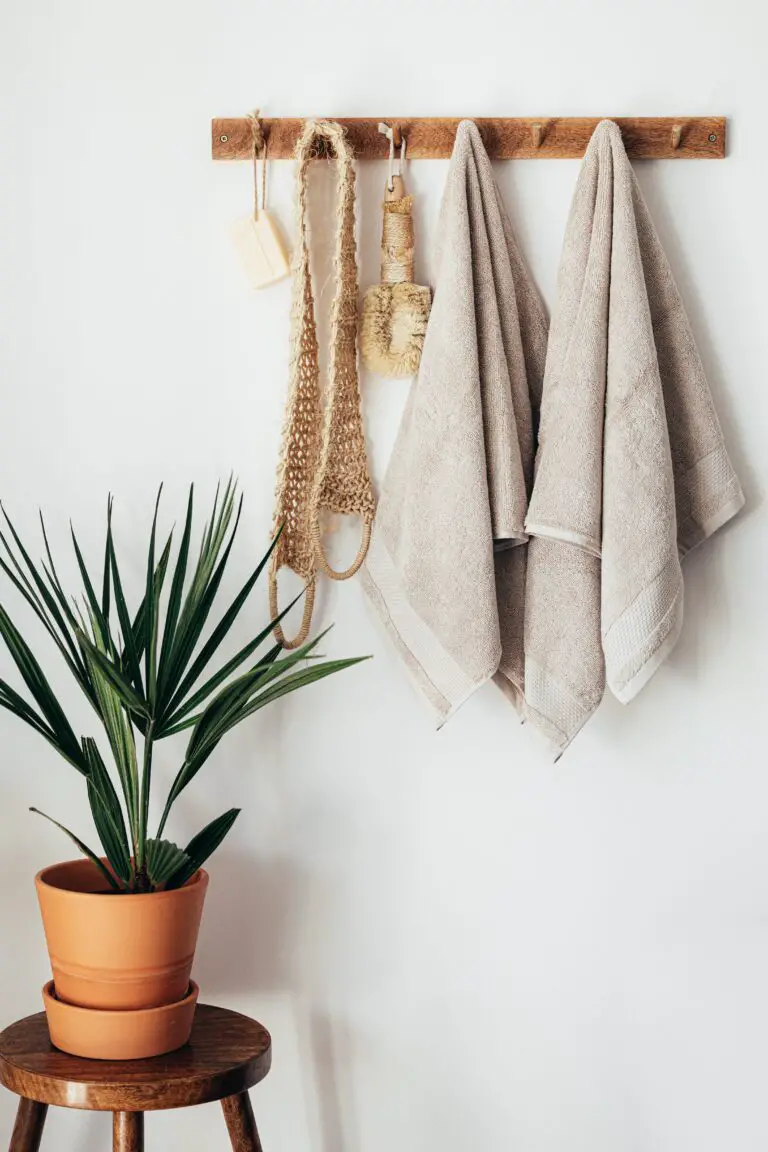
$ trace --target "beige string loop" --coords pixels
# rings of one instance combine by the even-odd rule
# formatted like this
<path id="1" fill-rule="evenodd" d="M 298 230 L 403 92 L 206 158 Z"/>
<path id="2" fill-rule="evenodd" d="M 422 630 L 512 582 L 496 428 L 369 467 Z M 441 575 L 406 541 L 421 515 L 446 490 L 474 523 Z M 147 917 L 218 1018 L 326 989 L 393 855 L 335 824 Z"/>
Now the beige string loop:
<path id="1" fill-rule="evenodd" d="M 372 529 L 372 521 L 363 521 L 363 530 L 361 543 L 356 558 L 348 568 L 342 571 L 338 571 L 332 568 L 325 554 L 322 543 L 322 535 L 319 523 L 313 524 L 313 536 L 316 556 L 320 569 L 331 579 L 341 581 L 348 579 L 355 575 L 364 561 L 370 544 Z"/>
<path id="2" fill-rule="evenodd" d="M 393 192 L 395 186 L 394 181 L 395 176 L 402 177 L 406 156 L 407 141 L 405 137 L 401 135 L 400 144 L 400 151 L 397 172 L 394 171 L 395 148 L 395 132 L 391 125 L 382 122 L 378 123 L 378 131 L 389 140 L 389 155 L 387 188 L 389 193 Z"/>
<path id="3" fill-rule="evenodd" d="M 311 586 L 300 633 L 290 646 L 297 646 L 308 633 L 314 596 L 314 577 L 318 567 L 334 580 L 348 579 L 361 567 L 369 545 L 375 506 L 366 453 L 357 367 L 357 273 L 355 230 L 355 177 L 353 153 L 340 126 L 332 122 L 306 122 L 297 145 L 297 241 L 294 258 L 290 380 L 273 534 L 282 523 L 283 530 L 272 556 L 270 594 L 280 566 L 288 566 Z M 310 161 L 320 153 L 335 158 L 337 170 L 336 238 L 333 267 L 336 286 L 331 313 L 329 378 L 325 406 L 321 395 L 316 322 L 307 229 L 307 178 Z M 321 514 L 325 511 L 359 516 L 363 522 L 363 540 L 357 556 L 350 568 L 337 573 L 328 563 L 322 545 Z M 276 638 L 283 644 L 282 632 L 275 629 Z"/>
<path id="4" fill-rule="evenodd" d="M 254 216 L 258 217 L 260 211 L 266 209 L 266 197 L 268 142 L 264 136 L 258 108 L 247 115 L 251 125 L 253 144 L 254 203 Z M 261 210 L 259 207 L 259 194 L 258 165 L 260 157 L 262 161 L 261 193 Z"/>
<path id="5" fill-rule="evenodd" d="M 300 647 L 307 638 L 309 633 L 315 598 L 315 580 L 313 575 L 305 587 L 305 595 L 302 619 L 299 631 L 292 640 L 286 639 L 280 622 L 274 625 L 273 632 L 277 641 L 285 650 L 290 650 Z M 277 570 L 273 562 L 270 566 L 268 577 L 269 609 L 273 621 L 279 614 L 277 580 Z"/>

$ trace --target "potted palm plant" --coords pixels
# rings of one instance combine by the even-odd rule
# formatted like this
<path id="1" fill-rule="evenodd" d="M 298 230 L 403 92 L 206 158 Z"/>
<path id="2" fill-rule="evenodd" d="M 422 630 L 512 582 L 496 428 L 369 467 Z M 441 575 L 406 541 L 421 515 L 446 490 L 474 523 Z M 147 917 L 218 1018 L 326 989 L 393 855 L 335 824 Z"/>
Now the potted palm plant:
<path id="1" fill-rule="evenodd" d="M 278 537 L 211 628 L 209 621 L 237 532 L 242 505 L 232 479 L 216 496 L 194 562 L 192 546 L 194 491 L 190 488 L 182 536 L 172 564 L 173 531 L 160 549 L 157 545 L 158 495 L 149 538 L 143 599 L 134 611 L 128 607 L 112 530 L 112 499 L 108 500 L 103 565 L 99 580 L 92 579 L 73 530 L 72 544 L 83 586 L 78 597 L 70 598 L 61 583 L 41 516 L 45 558 L 36 566 L 4 509 L 6 531 L 0 530 L 0 567 L 44 627 L 92 709 L 104 748 L 90 735 L 78 738 L 34 654 L 1 604 L 0 633 L 32 700 L 0 679 L 0 705 L 31 727 L 82 775 L 101 850 L 92 848 L 54 820 L 76 845 L 83 857 L 46 868 L 35 878 L 54 980 L 43 989 L 52 1040 L 58 1047 L 78 1055 L 117 1059 L 154 1055 L 181 1046 L 189 1037 L 198 992 L 190 975 L 208 877 L 202 867 L 230 830 L 240 810 L 233 808 L 217 816 L 182 848 L 165 835 L 171 808 L 229 731 L 272 701 L 359 662 L 355 659 L 309 661 L 322 635 L 287 656 L 277 642 L 256 655 L 291 605 L 217 668 L 215 660 L 267 562 Z M 158 741 L 188 731 L 186 749 L 153 834 L 149 828 L 153 751 Z"/>

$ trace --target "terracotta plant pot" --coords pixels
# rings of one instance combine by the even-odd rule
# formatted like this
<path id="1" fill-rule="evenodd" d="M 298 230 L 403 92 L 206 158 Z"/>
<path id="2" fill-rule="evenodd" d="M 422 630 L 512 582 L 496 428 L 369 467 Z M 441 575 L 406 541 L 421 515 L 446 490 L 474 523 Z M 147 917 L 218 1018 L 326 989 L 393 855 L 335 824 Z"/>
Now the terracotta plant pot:
<path id="1" fill-rule="evenodd" d="M 195 983 L 191 982 L 187 996 L 179 1002 L 155 1008 L 133 1011 L 108 1011 L 82 1008 L 57 1000 L 52 980 L 43 987 L 43 996 L 51 1040 L 56 1047 L 68 1053 L 90 1059 L 117 1060 L 143 1059 L 167 1053 L 184 1045 L 190 1037 L 199 990 Z"/>
<path id="2" fill-rule="evenodd" d="M 109 1014 L 142 1012 L 189 1001 L 191 970 L 209 875 L 202 869 L 182 889 L 139 895 L 113 894 L 96 867 L 88 858 L 56 864 L 40 872 L 35 880 L 51 964 L 56 1003 Z M 190 1025 L 195 1006 L 191 1003 Z"/>

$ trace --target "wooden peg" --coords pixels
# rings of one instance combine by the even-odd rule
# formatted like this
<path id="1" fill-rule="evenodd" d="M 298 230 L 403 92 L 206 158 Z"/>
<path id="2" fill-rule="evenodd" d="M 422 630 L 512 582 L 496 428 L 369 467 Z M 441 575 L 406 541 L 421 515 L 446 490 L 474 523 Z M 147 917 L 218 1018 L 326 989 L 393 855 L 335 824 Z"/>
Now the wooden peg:
<path id="1" fill-rule="evenodd" d="M 544 125 L 540 122 L 533 122 L 531 125 L 531 129 L 534 147 L 537 151 L 541 146 L 544 133 Z"/>
<path id="2" fill-rule="evenodd" d="M 392 126 L 393 137 L 393 141 L 395 149 L 399 149 L 401 147 L 402 139 L 400 127 L 396 122 Z"/>
<path id="3" fill-rule="evenodd" d="M 681 124 L 676 124 L 672 127 L 671 134 L 672 151 L 677 151 L 679 148 L 681 143 L 683 127 Z"/>

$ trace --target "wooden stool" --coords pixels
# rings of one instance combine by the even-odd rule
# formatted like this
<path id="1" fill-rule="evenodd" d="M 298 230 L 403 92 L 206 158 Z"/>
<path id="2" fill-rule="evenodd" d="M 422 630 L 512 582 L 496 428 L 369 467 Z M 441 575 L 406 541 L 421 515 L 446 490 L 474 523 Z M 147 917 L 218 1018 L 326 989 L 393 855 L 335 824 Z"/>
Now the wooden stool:
<path id="1" fill-rule="evenodd" d="M 0 1035 L 0 1082 L 21 1097 L 8 1152 L 38 1152 L 48 1105 L 113 1112 L 113 1152 L 144 1152 L 143 1112 L 170 1109 L 221 1100 L 233 1152 L 261 1152 L 261 1146 L 247 1090 L 265 1077 L 271 1065 L 271 1039 L 265 1028 L 248 1017 L 218 1007 L 198 1005 L 189 1045 L 169 1054 L 145 1060 L 115 1062 L 90 1060 L 66 1054 L 51 1046 L 45 1014 L 41 1012 L 14 1023 Z"/>

